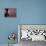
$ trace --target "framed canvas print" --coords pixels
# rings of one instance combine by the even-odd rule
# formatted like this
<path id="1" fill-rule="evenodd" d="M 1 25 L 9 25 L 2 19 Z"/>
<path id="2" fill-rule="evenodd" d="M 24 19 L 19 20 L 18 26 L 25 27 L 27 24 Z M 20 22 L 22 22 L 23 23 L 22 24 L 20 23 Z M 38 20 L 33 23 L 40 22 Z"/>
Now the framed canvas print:
<path id="1" fill-rule="evenodd" d="M 7 17 L 16 17 L 16 8 L 5 8 L 4 16 Z"/>
<path id="2" fill-rule="evenodd" d="M 18 31 L 19 37 L 19 41 L 23 40 L 27 40 L 36 41 L 46 41 L 46 25 L 38 25 L 34 24 L 36 25 L 32 24 L 22 24 L 18 25 Z"/>

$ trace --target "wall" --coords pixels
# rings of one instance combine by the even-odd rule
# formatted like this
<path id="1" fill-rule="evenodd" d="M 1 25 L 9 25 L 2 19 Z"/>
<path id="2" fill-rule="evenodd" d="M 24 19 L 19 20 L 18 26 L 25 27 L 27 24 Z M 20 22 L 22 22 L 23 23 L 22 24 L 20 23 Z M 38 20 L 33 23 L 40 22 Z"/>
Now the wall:
<path id="1" fill-rule="evenodd" d="M 0 0 L 0 44 L 4 44 L 9 42 L 8 41 L 7 37 L 10 31 L 11 32 L 17 32 L 18 30 L 17 29 L 17 25 L 20 24 L 46 24 L 46 0 Z M 6 7 L 10 8 L 9 7 L 17 8 L 17 17 L 15 18 L 5 18 L 4 15 L 4 8 L 6 8 Z M 16 40 L 16 42 L 17 42 L 17 41 Z"/>

